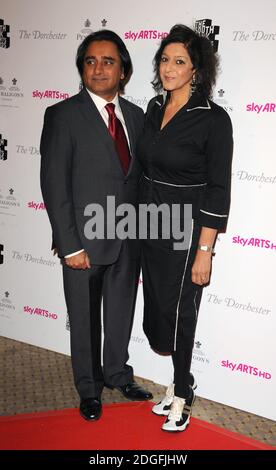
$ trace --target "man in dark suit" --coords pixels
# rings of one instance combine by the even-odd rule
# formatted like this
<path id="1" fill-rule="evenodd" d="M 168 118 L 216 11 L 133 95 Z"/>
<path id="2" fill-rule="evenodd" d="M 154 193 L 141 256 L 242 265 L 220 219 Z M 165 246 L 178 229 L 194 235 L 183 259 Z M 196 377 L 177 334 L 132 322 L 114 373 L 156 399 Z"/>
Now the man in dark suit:
<path id="1" fill-rule="evenodd" d="M 115 196 L 116 206 L 124 203 L 137 204 L 138 180 L 140 176 L 139 166 L 135 158 L 135 145 L 143 126 L 144 116 L 141 109 L 119 96 L 132 70 L 131 59 L 123 41 L 113 31 L 103 30 L 88 35 L 78 49 L 76 62 L 84 86 L 81 92 L 67 100 L 50 107 L 46 110 L 41 142 L 41 188 L 53 232 L 53 243 L 62 259 L 65 297 L 69 314 L 71 337 L 71 356 L 75 384 L 80 397 L 80 412 L 82 417 L 89 420 L 99 419 L 102 411 L 101 394 L 104 384 L 112 388 L 117 388 L 126 397 L 133 400 L 148 400 L 153 396 L 134 381 L 132 367 L 128 365 L 128 347 L 133 320 L 139 272 L 139 248 L 137 240 L 106 239 L 87 239 L 84 228 L 87 221 L 84 211 L 87 204 L 96 203 L 105 209 L 107 196 Z M 101 303 L 103 299 L 104 332 L 103 361 L 101 361 Z M 119 138 L 117 131 L 120 126 Z M 108 227 L 104 226 L 105 234 Z M 117 129 L 114 135 L 114 125 Z"/>

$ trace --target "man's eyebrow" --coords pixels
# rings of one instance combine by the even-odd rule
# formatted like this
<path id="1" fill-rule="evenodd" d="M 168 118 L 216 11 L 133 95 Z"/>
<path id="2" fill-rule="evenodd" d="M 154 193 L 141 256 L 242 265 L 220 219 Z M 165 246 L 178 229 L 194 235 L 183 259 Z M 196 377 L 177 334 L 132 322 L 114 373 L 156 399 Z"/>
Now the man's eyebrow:
<path id="1" fill-rule="evenodd" d="M 110 60 L 115 62 L 117 60 L 114 57 L 110 56 L 101 56 L 101 59 Z M 85 60 L 94 59 L 97 57 L 93 56 L 87 56 L 86 55 Z"/>

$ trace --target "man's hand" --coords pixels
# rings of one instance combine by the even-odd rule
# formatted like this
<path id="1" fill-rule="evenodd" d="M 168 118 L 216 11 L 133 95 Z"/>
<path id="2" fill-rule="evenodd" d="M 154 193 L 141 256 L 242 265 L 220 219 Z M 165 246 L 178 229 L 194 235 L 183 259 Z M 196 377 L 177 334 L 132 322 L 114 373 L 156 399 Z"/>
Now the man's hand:
<path id="1" fill-rule="evenodd" d="M 73 269 L 83 269 L 83 270 L 91 268 L 91 264 L 88 256 L 86 252 L 84 251 L 81 252 L 68 258 L 64 258 L 65 262 L 67 266 Z"/>

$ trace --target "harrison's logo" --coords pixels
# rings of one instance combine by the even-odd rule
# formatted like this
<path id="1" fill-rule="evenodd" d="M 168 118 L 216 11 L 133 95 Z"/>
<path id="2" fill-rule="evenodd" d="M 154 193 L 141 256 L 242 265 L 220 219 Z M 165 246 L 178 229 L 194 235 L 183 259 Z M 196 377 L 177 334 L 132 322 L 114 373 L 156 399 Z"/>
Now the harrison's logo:
<path id="1" fill-rule="evenodd" d="M 192 360 L 193 358 L 193 363 L 194 367 L 195 365 L 199 366 L 200 362 L 202 364 L 209 364 L 210 361 L 209 360 L 203 348 L 202 347 L 202 343 L 198 340 L 194 343 L 193 353 Z"/>
<path id="2" fill-rule="evenodd" d="M 19 87 L 17 85 L 17 81 L 19 81 L 15 78 L 14 78 L 10 81 L 12 82 L 12 86 L 8 89 L 11 91 L 17 92 L 20 91 Z"/>
<path id="3" fill-rule="evenodd" d="M 0 294 L 0 312 L 9 313 L 10 313 L 13 311 L 15 311 L 15 307 L 13 304 L 12 300 L 9 298 L 10 294 L 8 291 L 5 291 L 4 294 L 4 298 L 2 294 Z M 1 316 L 3 316 L 2 313 Z"/>
<path id="4" fill-rule="evenodd" d="M 14 189 L 10 188 L 4 197 L 2 194 L 0 189 L 0 210 L 3 215 L 7 214 L 8 212 L 16 209 L 20 207 L 20 203 L 19 201 L 14 194 Z"/>
<path id="5" fill-rule="evenodd" d="M 197 33 L 201 36 L 207 37 L 211 42 L 213 46 L 214 52 L 217 52 L 218 50 L 219 41 L 214 37 L 219 34 L 220 28 L 221 27 L 216 25 L 212 25 L 212 20 L 208 19 L 203 19 L 201 20 L 197 20 L 195 23 L 195 29 Z"/>
<path id="6" fill-rule="evenodd" d="M 84 23 L 84 28 L 83 28 L 79 31 L 81 32 L 77 34 L 77 40 L 82 40 L 87 36 L 93 32 L 94 31 L 90 28 L 92 23 L 91 22 L 89 19 L 86 19 Z M 102 19 L 101 22 L 101 27 L 104 28 L 106 27 L 107 21 L 106 19 Z M 98 24 L 97 27 L 96 29 L 98 29 Z"/>
<path id="7" fill-rule="evenodd" d="M 4 249 L 4 245 L 2 244 L 0 244 L 0 264 L 3 264 L 4 260 L 4 256 L 3 253 Z"/>
<path id="8" fill-rule="evenodd" d="M 0 90 L 5 90 L 6 89 L 4 85 L 4 81 L 2 77 L 0 77 Z"/>
<path id="9" fill-rule="evenodd" d="M 214 97 L 214 102 L 218 104 L 225 109 L 226 113 L 227 111 L 228 113 L 233 111 L 233 106 L 229 104 L 229 103 L 225 97 L 226 92 L 225 91 L 224 89 L 220 88 L 216 93 L 216 94 Z"/>
<path id="10" fill-rule="evenodd" d="M 84 27 L 81 31 L 82 34 L 84 35 L 88 35 L 93 32 L 91 28 L 90 30 L 91 22 L 89 19 L 85 19 L 87 20 L 84 23 Z"/>
<path id="11" fill-rule="evenodd" d="M 14 78 L 9 82 L 11 82 L 11 86 L 3 86 L 4 81 L 2 77 L 1 79 L 0 84 L 0 96 L 2 99 L 2 101 L 5 101 L 5 106 L 8 106 L 7 101 L 12 101 L 13 98 L 21 98 L 24 96 L 17 84 L 18 80 Z"/>
<path id="12" fill-rule="evenodd" d="M 7 147 L 7 140 L 3 138 L 2 139 L 2 134 L 0 134 L 0 160 L 7 160 L 8 153 L 7 152 L 6 145 Z"/>
<path id="13" fill-rule="evenodd" d="M 0 19 L 0 47 L 1 47 L 6 49 L 10 47 L 10 37 L 9 39 L 8 34 L 10 31 L 10 26 L 4 24 L 4 20 L 2 19 Z"/>

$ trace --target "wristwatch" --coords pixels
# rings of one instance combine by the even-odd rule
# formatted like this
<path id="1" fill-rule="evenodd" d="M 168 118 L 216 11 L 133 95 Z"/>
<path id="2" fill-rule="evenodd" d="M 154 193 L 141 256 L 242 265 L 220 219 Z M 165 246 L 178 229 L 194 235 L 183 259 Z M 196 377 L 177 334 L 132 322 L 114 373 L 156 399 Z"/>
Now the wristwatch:
<path id="1" fill-rule="evenodd" d="M 198 245 L 198 249 L 201 251 L 210 252 L 213 254 L 214 254 L 214 248 L 212 246 L 204 245 Z"/>

